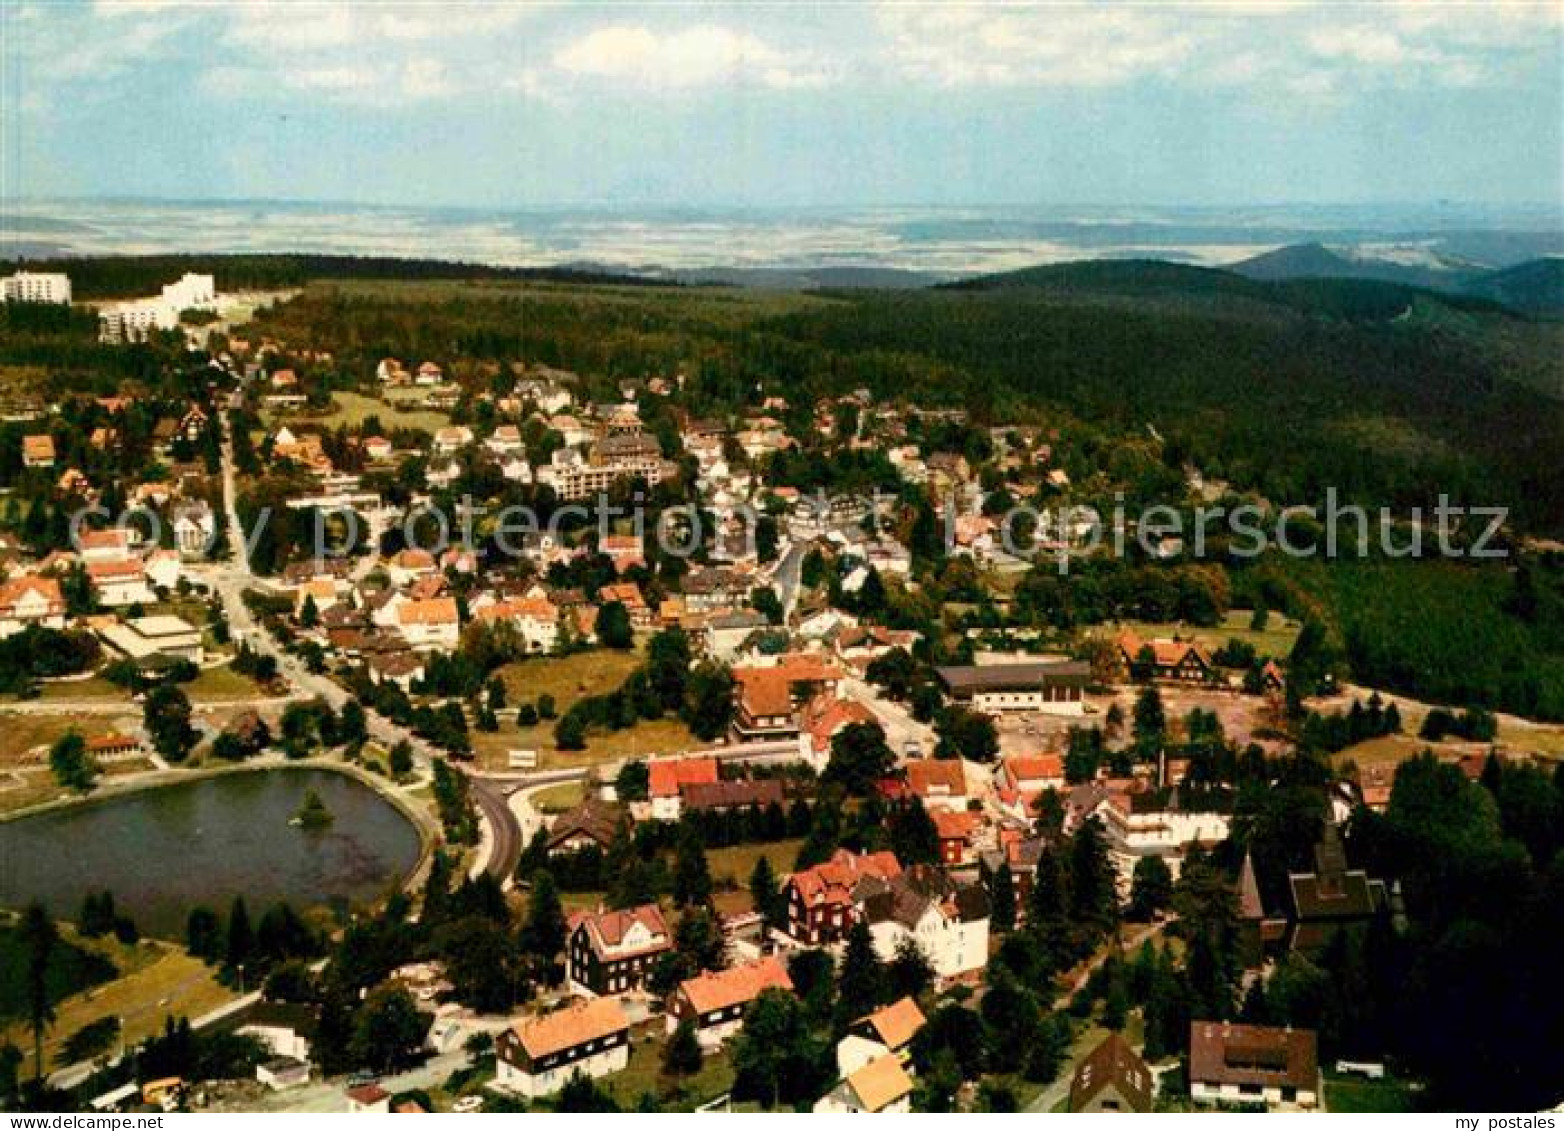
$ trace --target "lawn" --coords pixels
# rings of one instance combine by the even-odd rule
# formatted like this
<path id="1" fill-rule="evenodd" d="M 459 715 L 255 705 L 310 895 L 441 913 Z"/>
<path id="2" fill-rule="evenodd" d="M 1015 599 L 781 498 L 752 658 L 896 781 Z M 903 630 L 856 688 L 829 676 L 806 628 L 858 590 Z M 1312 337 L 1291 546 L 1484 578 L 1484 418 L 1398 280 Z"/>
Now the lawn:
<path id="1" fill-rule="evenodd" d="M 135 951 L 134 959 L 127 962 L 120 977 L 69 997 L 56 1005 L 56 1019 L 45 1041 L 45 1056 L 50 1062 L 68 1037 L 93 1021 L 113 1015 L 121 1019 L 123 1043 L 128 1047 L 162 1030 L 165 1016 L 197 1018 L 236 996 L 217 982 L 211 969 L 173 945 L 146 940 L 131 948 L 110 944 L 122 954 Z M 11 1026 L 4 1036 L 26 1051 L 23 1072 L 30 1072 L 31 1040 L 20 1024 Z"/>
<path id="2" fill-rule="evenodd" d="M 629 1109 L 645 1094 L 650 1092 L 690 1110 L 719 1097 L 731 1089 L 734 1073 L 726 1050 L 707 1054 L 696 1076 L 681 1080 L 662 1074 L 662 1055 L 665 1041 L 660 1028 L 653 1037 L 648 1030 L 635 1031 L 629 1065 L 624 1071 L 603 1079 L 601 1083 L 616 1099 L 623 1108 Z"/>
<path id="3" fill-rule="evenodd" d="M 185 693 L 192 703 L 244 702 L 263 697 L 265 693 L 254 681 L 236 671 L 229 664 L 210 668 L 203 668 L 195 680 L 183 686 Z"/>
<path id="4" fill-rule="evenodd" d="M 526 702 L 535 702 L 543 694 L 552 695 L 560 713 L 581 698 L 607 693 L 618 688 L 641 661 L 640 649 L 621 651 L 610 649 L 596 649 L 559 657 L 534 658 L 506 665 L 497 672 L 506 684 L 508 705 L 514 707 Z"/>
<path id="5" fill-rule="evenodd" d="M 714 901 L 723 915 L 752 910 L 747 884 L 752 871 L 761 856 L 768 857 L 775 873 L 779 876 L 792 872 L 802 839 L 789 839 L 765 844 L 744 844 L 707 851 L 706 856 L 714 888 Z"/>
<path id="6" fill-rule="evenodd" d="M 1360 768 L 1383 765 L 1397 765 L 1413 757 L 1431 745 L 1427 742 L 1406 734 L 1393 734 L 1372 739 L 1344 748 L 1332 757 L 1333 762 L 1338 765 L 1350 761 Z"/>
<path id="7" fill-rule="evenodd" d="M 117 976 L 119 967 L 98 949 L 79 946 L 70 938 L 62 938 L 48 962 L 46 981 L 50 1002 L 56 1003 L 89 987 L 103 983 Z M 28 966 L 27 951 L 17 925 L 9 924 L 0 928 L 0 1021 L 9 1025 L 26 1016 L 28 1009 L 26 974 Z"/>
<path id="8" fill-rule="evenodd" d="M 1404 1083 L 1391 1079 L 1372 1080 L 1353 1077 L 1339 1077 L 1327 1076 L 1325 1080 L 1325 1105 L 1328 1111 L 1335 1113 L 1399 1113 L 1412 1111 L 1410 1092 Z"/>
<path id="9" fill-rule="evenodd" d="M 75 715 L 31 713 L 21 714 L 0 713 L 0 761 L 0 769 L 12 769 L 24 764 L 31 766 L 47 763 L 36 758 L 28 759 L 23 757 L 37 747 L 47 747 L 74 728 L 85 735 L 112 729 L 110 716 L 96 716 L 84 717 Z"/>
<path id="10" fill-rule="evenodd" d="M 356 426 L 368 417 L 378 417 L 385 428 L 402 427 L 433 432 L 449 423 L 449 417 L 443 413 L 424 409 L 410 408 L 353 392 L 339 391 L 332 394 L 333 407 L 330 412 L 316 415 L 304 412 L 273 414 L 272 423 L 286 423 L 294 428 L 319 429 L 335 429 L 340 426 Z"/>
<path id="11" fill-rule="evenodd" d="M 1265 629 L 1257 631 L 1250 628 L 1252 613 L 1247 610 L 1234 610 L 1227 613 L 1219 625 L 1210 627 L 1196 626 L 1174 622 L 1127 621 L 1114 623 L 1099 630 L 1112 636 L 1128 628 L 1142 638 L 1169 637 L 1177 636 L 1182 639 L 1195 639 L 1208 649 L 1215 650 L 1231 639 L 1251 644 L 1261 656 L 1284 658 L 1289 654 L 1301 628 L 1299 622 L 1291 620 L 1276 612 L 1271 612 Z"/>
<path id="12" fill-rule="evenodd" d="M 582 782 L 573 781 L 562 783 L 537 792 L 532 795 L 532 802 L 535 808 L 544 814 L 557 814 L 566 812 L 580 805 L 585 795 L 585 788 Z"/>
<path id="13" fill-rule="evenodd" d="M 1501 722 L 1498 741 L 1503 748 L 1522 753 L 1533 753 L 1551 759 L 1564 759 L 1564 726 L 1513 722 L 1506 720 Z"/>
<path id="14" fill-rule="evenodd" d="M 98 676 L 93 676 L 83 680 L 69 680 L 49 681 L 41 683 L 38 699 L 44 701 L 110 700 L 123 700 L 129 704 L 130 698 L 126 689 Z"/>
<path id="15" fill-rule="evenodd" d="M 565 656 L 529 659 L 504 666 L 498 673 L 506 684 L 508 705 L 501 717 L 501 730 L 491 734 L 475 731 L 471 734 L 476 760 L 481 769 L 508 769 L 508 752 L 513 749 L 537 749 L 540 768 L 575 767 L 682 752 L 702 745 L 679 720 L 672 718 L 644 721 L 623 731 L 592 731 L 583 750 L 563 751 L 556 748 L 553 735 L 556 720 L 546 720 L 525 728 L 515 726 L 515 709 L 523 703 L 535 703 L 544 693 L 553 696 L 557 714 L 562 714 L 578 700 L 615 691 L 642 660 L 640 648 L 630 651 L 599 649 Z"/>

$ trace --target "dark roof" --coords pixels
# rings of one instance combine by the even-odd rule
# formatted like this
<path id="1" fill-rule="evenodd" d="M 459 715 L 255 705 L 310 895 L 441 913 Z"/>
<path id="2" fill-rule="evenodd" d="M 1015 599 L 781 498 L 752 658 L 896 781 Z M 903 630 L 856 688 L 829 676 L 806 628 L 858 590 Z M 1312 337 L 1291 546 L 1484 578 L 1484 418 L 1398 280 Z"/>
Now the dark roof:
<path id="1" fill-rule="evenodd" d="M 1371 917 L 1386 907 L 1386 890 L 1382 881 L 1370 879 L 1363 870 L 1348 869 L 1344 848 L 1335 824 L 1327 819 L 1321 841 L 1315 848 L 1316 870 L 1311 873 L 1293 873 L 1288 876 L 1295 917 L 1300 921 L 1361 919 Z"/>
<path id="2" fill-rule="evenodd" d="M 909 928 L 913 928 L 931 904 L 949 901 L 953 904 L 955 917 L 965 923 L 988 917 L 989 907 L 986 893 L 980 885 L 960 886 L 939 868 L 928 865 L 915 865 L 887 880 L 876 877 L 864 880 L 856 893 L 862 899 L 865 917 L 871 924 L 893 920 Z"/>
<path id="3" fill-rule="evenodd" d="M 617 830 L 621 814 L 619 809 L 593 798 L 588 798 L 579 806 L 555 819 L 549 830 L 548 846 L 551 850 L 574 836 L 581 835 L 587 836 L 605 847 L 612 843 Z"/>
<path id="4" fill-rule="evenodd" d="M 1031 689 L 1044 686 L 1085 687 L 1090 681 L 1090 666 L 1084 661 L 1040 661 L 968 666 L 936 667 L 936 672 L 949 691 L 956 694 L 1009 689 Z"/>
<path id="5" fill-rule="evenodd" d="M 283 1002 L 259 1001 L 241 1014 L 238 1023 L 239 1027 L 258 1026 L 273 1028 L 287 1028 L 308 1039 L 313 1039 L 318 1027 L 319 1020 L 318 1011 L 315 1007 L 303 1004 Z"/>
<path id="6" fill-rule="evenodd" d="M 772 803 L 781 804 L 785 798 L 782 783 L 774 778 L 749 781 L 721 781 L 713 783 L 692 783 L 681 787 L 683 805 L 694 810 L 737 808 L 751 805 L 766 806 Z"/>
<path id="7" fill-rule="evenodd" d="M 1072 1080 L 1069 1099 L 1069 1110 L 1079 1112 L 1106 1088 L 1113 1087 L 1134 1112 L 1145 1113 L 1151 1111 L 1154 1086 L 1152 1074 L 1142 1058 L 1116 1032 L 1110 1034 L 1077 1065 Z"/>
<path id="8" fill-rule="evenodd" d="M 1213 1021 L 1195 1020 L 1191 1025 L 1190 1052 L 1190 1082 L 1236 1085 L 1283 1087 L 1314 1091 L 1319 1087 L 1316 1034 L 1310 1030 L 1255 1026 Z"/>

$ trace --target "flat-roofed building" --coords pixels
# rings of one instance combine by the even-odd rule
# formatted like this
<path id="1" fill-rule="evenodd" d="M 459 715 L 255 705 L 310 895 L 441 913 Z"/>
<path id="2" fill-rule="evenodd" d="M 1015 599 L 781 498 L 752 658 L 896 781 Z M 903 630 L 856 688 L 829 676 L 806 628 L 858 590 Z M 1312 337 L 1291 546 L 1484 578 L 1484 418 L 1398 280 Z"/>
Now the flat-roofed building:
<path id="1" fill-rule="evenodd" d="M 1090 665 L 1076 661 L 1034 661 L 965 666 L 948 666 L 935 669 L 947 694 L 954 702 L 988 714 L 1024 711 L 1069 715 L 1084 714 L 1084 693 L 1090 681 Z"/>

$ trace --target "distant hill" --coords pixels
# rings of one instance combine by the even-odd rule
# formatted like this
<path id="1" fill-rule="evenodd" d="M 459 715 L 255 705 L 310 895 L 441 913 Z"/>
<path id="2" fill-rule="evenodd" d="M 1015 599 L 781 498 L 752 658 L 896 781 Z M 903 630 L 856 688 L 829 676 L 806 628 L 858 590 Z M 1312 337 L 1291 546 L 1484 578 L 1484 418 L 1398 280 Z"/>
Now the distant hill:
<path id="1" fill-rule="evenodd" d="M 1231 265 L 1230 270 L 1247 278 L 1264 281 L 1281 281 L 1322 278 L 1364 279 L 1439 290 L 1458 291 L 1478 268 L 1463 261 L 1435 256 L 1430 264 L 1414 264 L 1368 254 L 1347 255 L 1316 242 L 1281 247 Z"/>
<path id="2" fill-rule="evenodd" d="M 689 285 L 715 285 L 747 287 L 756 289 L 797 291 L 823 289 L 876 289 L 893 290 L 925 287 L 946 281 L 952 276 L 923 271 L 892 268 L 843 266 L 837 267 L 765 268 L 721 267 L 670 270 L 651 274 Z"/>
<path id="3" fill-rule="evenodd" d="M 1139 297 L 1221 295 L 1264 298 L 1264 287 L 1226 270 L 1190 266 L 1157 259 L 1097 259 L 1051 264 L 970 278 L 945 284 L 943 289 L 977 291 L 1040 290 Z"/>
<path id="4" fill-rule="evenodd" d="M 1500 306 L 1493 300 L 1386 279 L 1327 273 L 1332 265 L 1352 263 L 1318 245 L 1301 245 L 1283 250 L 1299 254 L 1271 261 L 1276 278 L 1251 278 L 1233 270 L 1195 267 L 1158 260 L 1091 260 L 1041 266 L 949 283 L 941 289 L 975 291 L 1042 291 L 1075 296 L 1117 296 L 1123 298 L 1205 303 L 1242 299 L 1335 318 L 1380 321 L 1404 315 L 1420 298 L 1465 311 L 1500 312 Z M 1304 268 L 1311 263 L 1326 273 L 1280 274 L 1288 261 Z"/>
<path id="5" fill-rule="evenodd" d="M 1553 316 L 1564 315 L 1564 257 L 1546 257 L 1485 274 L 1468 281 L 1464 288 L 1466 293 L 1485 297 L 1516 310 L 1532 314 Z"/>

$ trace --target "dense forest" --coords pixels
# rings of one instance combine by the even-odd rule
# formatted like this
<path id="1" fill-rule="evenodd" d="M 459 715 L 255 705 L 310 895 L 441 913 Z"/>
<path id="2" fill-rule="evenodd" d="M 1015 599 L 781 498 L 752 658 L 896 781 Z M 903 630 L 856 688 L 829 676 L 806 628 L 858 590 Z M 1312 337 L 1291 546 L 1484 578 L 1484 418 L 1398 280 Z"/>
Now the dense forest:
<path id="1" fill-rule="evenodd" d="M 268 290 L 298 287 L 318 278 L 425 281 L 431 279 L 591 282 L 610 278 L 622 284 L 637 284 L 637 278 L 566 267 L 521 268 L 427 259 L 317 254 L 171 254 L 142 256 L 73 257 L 66 259 L 0 260 L 0 275 L 18 270 L 64 271 L 71 276 L 73 297 L 78 301 L 132 297 L 158 293 L 161 286 L 188 272 L 213 274 L 218 291 Z"/>

